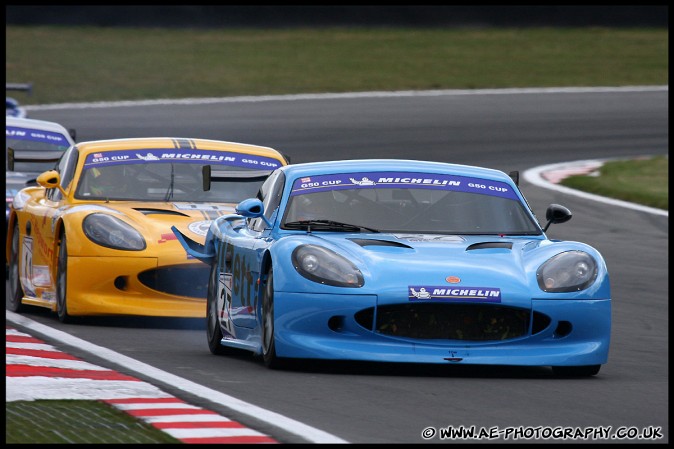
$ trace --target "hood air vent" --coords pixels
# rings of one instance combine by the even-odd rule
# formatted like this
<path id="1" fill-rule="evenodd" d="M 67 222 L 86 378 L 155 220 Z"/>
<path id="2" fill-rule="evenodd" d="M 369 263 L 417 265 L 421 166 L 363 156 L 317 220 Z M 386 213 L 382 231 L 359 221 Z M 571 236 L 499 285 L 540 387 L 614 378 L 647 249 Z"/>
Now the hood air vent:
<path id="1" fill-rule="evenodd" d="M 494 248 L 503 249 L 508 249 L 508 250 L 512 249 L 512 242 L 482 242 L 480 243 L 476 243 L 471 245 L 467 247 L 466 251 L 474 250 L 487 249 L 496 249 Z"/>
<path id="2" fill-rule="evenodd" d="M 176 215 L 188 217 L 189 215 L 176 211 L 161 209 L 140 208 L 138 209 L 133 209 L 145 215 L 156 214 L 172 215 Z"/>
<path id="3" fill-rule="evenodd" d="M 363 247 L 370 246 L 379 246 L 396 247 L 412 249 L 413 248 L 405 244 L 399 242 L 386 240 L 366 239 L 352 239 L 348 239 Z"/>

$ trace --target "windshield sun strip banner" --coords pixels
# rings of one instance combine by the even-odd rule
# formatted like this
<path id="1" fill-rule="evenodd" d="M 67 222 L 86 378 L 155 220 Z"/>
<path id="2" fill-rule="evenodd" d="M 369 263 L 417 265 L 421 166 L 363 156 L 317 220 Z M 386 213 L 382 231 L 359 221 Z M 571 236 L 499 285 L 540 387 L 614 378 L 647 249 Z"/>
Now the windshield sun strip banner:
<path id="1" fill-rule="evenodd" d="M 184 148 L 178 151 L 174 148 L 168 149 L 123 150 L 92 153 L 88 155 L 85 161 L 85 167 L 102 166 L 124 164 L 137 164 L 151 162 L 163 163 L 168 162 L 193 163 L 242 167 L 253 169 L 272 170 L 281 166 L 281 162 L 273 158 L 242 153 L 211 150 L 189 149 Z"/>
<path id="2" fill-rule="evenodd" d="M 501 292 L 499 288 L 483 287 L 461 287 L 431 286 L 416 285 L 414 286 L 408 286 L 408 298 L 410 301 L 427 300 L 451 301 L 462 300 L 470 300 L 474 301 L 500 303 L 501 301 Z"/>
<path id="3" fill-rule="evenodd" d="M 349 189 L 398 188 L 430 189 L 454 191 L 483 194 L 515 200 L 520 200 L 514 190 L 506 183 L 492 180 L 454 175 L 429 173 L 393 172 L 362 172 L 358 173 L 334 174 L 298 178 L 294 182 L 290 196 L 326 191 Z"/>
<path id="4" fill-rule="evenodd" d="M 9 139 L 30 141 L 46 143 L 68 147 L 70 144 L 66 137 L 62 134 L 57 132 L 41 130 L 10 126 L 6 126 L 6 138 Z"/>

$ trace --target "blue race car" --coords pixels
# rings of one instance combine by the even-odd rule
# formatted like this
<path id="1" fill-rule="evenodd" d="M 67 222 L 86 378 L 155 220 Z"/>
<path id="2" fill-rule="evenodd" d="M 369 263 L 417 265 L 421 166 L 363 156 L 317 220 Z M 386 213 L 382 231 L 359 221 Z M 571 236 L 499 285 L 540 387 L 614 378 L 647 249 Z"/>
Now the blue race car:
<path id="1" fill-rule="evenodd" d="M 258 197 L 241 201 L 234 214 L 222 216 L 212 222 L 203 245 L 192 240 L 176 227 L 171 228 L 188 254 L 211 266 L 207 305 L 207 338 L 211 353 L 226 354 L 239 347 L 260 355 L 268 367 L 277 368 L 289 359 L 314 359 L 447 364 L 550 366 L 556 375 L 593 376 L 608 359 L 611 324 L 611 295 L 607 267 L 600 253 L 585 243 L 549 239 L 545 233 L 550 224 L 568 221 L 572 214 L 564 207 L 553 203 L 547 210 L 546 222 L 542 228 L 519 189 L 517 171 L 508 175 L 498 170 L 443 163 L 406 160 L 355 160 L 308 163 L 285 166 L 274 171 L 261 187 Z"/>

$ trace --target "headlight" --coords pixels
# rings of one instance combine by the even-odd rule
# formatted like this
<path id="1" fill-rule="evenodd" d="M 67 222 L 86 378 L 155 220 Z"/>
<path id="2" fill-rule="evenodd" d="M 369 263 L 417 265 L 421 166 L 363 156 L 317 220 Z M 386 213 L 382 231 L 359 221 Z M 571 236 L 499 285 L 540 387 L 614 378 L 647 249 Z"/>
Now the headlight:
<path id="1" fill-rule="evenodd" d="M 301 275 L 308 279 L 318 283 L 341 287 L 348 287 L 355 288 L 362 287 L 364 283 L 363 275 L 358 268 L 345 258 L 332 251 L 322 247 L 314 245 L 300 245 L 292 252 L 292 261 L 295 268 Z"/>
<path id="2" fill-rule="evenodd" d="M 580 251 L 567 251 L 559 254 L 551 258 L 540 266 L 536 273 L 539 286 L 543 291 L 552 293 L 563 292 L 570 292 L 582 290 L 590 286 L 595 280 L 597 276 L 597 265 L 593 257 L 587 253 Z"/>
<path id="3" fill-rule="evenodd" d="M 115 249 L 139 251 L 145 249 L 146 243 L 141 234 L 136 230 L 121 220 L 111 215 L 98 213 L 87 216 L 83 221 L 83 229 L 85 234 L 90 240 L 99 245 Z"/>

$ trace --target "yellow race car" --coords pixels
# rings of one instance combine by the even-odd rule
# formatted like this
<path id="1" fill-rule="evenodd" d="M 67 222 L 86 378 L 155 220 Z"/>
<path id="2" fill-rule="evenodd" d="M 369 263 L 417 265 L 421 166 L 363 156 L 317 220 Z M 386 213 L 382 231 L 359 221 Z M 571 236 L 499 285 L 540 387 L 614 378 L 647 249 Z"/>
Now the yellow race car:
<path id="1" fill-rule="evenodd" d="M 203 241 L 211 221 L 221 215 L 233 213 L 235 204 L 255 194 L 272 170 L 289 163 L 287 157 L 272 148 L 224 141 L 180 138 L 131 138 L 77 143 L 66 150 L 54 169 L 40 174 L 37 179 L 38 186 L 24 188 L 15 195 L 8 218 L 6 254 L 10 292 L 8 310 L 21 313 L 28 306 L 44 307 L 56 312 L 61 322 L 73 322 L 78 316 L 119 315 L 182 317 L 205 317 L 209 267 L 185 253 L 170 227 L 175 226 L 198 241 Z"/>

